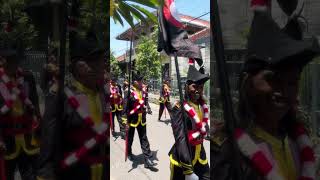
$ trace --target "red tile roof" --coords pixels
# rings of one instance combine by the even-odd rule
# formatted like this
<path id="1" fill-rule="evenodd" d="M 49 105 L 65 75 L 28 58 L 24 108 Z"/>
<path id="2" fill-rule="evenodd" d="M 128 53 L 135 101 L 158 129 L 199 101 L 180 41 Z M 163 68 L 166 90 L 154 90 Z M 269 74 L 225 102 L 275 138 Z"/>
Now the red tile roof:
<path id="1" fill-rule="evenodd" d="M 210 37 L 210 28 L 206 28 L 190 36 L 189 37 L 193 42 L 203 38 Z M 121 55 L 116 58 L 118 62 L 122 62 L 125 61 L 126 55 L 125 53 Z"/>
<path id="2" fill-rule="evenodd" d="M 125 61 L 126 54 L 124 54 L 119 56 L 115 59 L 119 62 Z"/>
<path id="3" fill-rule="evenodd" d="M 199 19 L 194 19 L 196 18 L 191 16 L 180 14 L 180 18 L 182 22 L 184 22 L 192 24 L 205 27 L 209 28 L 210 26 L 210 22 L 205 20 Z"/>
<path id="4" fill-rule="evenodd" d="M 210 37 L 210 28 L 205 28 L 207 29 L 204 29 L 194 34 L 189 37 L 193 42 L 202 38 L 209 37 Z"/>
<path id="5" fill-rule="evenodd" d="M 205 20 L 199 19 L 195 19 L 195 17 L 190 16 L 182 14 L 179 14 L 180 18 L 182 22 L 182 23 L 187 25 L 187 27 L 195 27 L 199 29 L 208 28 L 210 27 L 210 22 Z M 130 28 L 128 29 L 117 36 L 116 39 L 121 40 L 125 40 L 129 41 L 130 40 L 129 35 L 131 34 L 132 30 L 132 28 Z M 136 30 L 143 26 L 142 25 L 141 23 L 136 23 L 135 26 Z"/>

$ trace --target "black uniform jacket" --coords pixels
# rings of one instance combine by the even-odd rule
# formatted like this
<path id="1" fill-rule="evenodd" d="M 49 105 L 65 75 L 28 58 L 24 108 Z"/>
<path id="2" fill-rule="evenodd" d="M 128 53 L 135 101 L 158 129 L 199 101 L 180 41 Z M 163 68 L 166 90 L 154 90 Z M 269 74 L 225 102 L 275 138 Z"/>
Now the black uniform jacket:
<path id="1" fill-rule="evenodd" d="M 1 135 L 0 135 L 3 140 L 5 144 L 7 149 L 6 154 L 6 159 L 13 159 L 19 155 L 19 148 L 22 148 L 21 145 L 17 145 L 16 138 L 14 135 L 7 135 L 6 130 L 7 131 L 13 128 L 17 130 L 17 129 L 22 128 L 31 128 L 29 127 L 32 123 L 32 117 L 35 112 L 36 117 L 40 117 L 39 104 L 37 91 L 34 77 L 31 72 L 24 71 L 23 74 L 24 78 L 24 82 L 23 87 L 26 94 L 32 103 L 34 107 L 34 111 L 29 109 L 23 103 L 24 117 L 28 117 L 28 122 L 23 124 L 16 123 L 12 123 L 8 124 L 4 121 L 10 116 L 10 110 L 8 113 L 1 115 L 0 113 L 0 129 Z M 24 143 L 25 147 L 24 151 L 28 154 L 32 155 L 38 153 L 39 149 L 38 144 L 32 143 L 33 138 L 38 140 L 39 136 L 39 132 L 31 132 L 23 135 L 24 137 L 24 142 L 19 143 Z M 0 94 L 0 108 L 4 105 L 5 102 L 2 96 Z"/>
<path id="2" fill-rule="evenodd" d="M 171 114 L 173 134 L 174 134 L 175 142 L 169 153 L 170 158 L 170 162 L 181 167 L 183 170 L 184 174 L 190 174 L 193 172 L 193 168 L 194 164 L 199 162 L 200 164 L 205 165 L 208 163 L 205 150 L 202 143 L 199 145 L 200 149 L 199 157 L 196 157 L 196 146 L 190 145 L 184 128 L 187 123 L 187 129 L 188 131 L 196 129 L 195 128 L 195 124 L 194 124 L 192 119 L 187 115 L 187 112 L 184 113 L 185 117 L 186 118 L 183 118 L 183 115 L 180 104 L 178 102 L 172 110 Z M 189 146 L 191 151 L 190 153 L 189 151 Z M 183 120 L 184 119 L 186 123 Z"/>
<path id="3" fill-rule="evenodd" d="M 58 109 L 58 97 L 56 93 L 52 92 L 46 97 L 46 102 L 44 118 L 42 125 L 42 134 L 43 140 L 41 145 L 41 149 L 39 161 L 39 171 L 38 175 L 46 179 L 55 178 L 57 173 L 61 171 L 60 164 L 63 159 L 63 156 L 67 153 L 73 152 L 81 147 L 82 141 L 81 137 L 88 133 L 88 128 L 83 119 L 79 115 L 74 108 L 73 108 L 68 104 L 66 94 L 64 97 L 64 111 L 62 115 L 62 119 L 58 119 L 59 115 Z M 91 150 L 89 152 L 86 156 L 93 157 L 98 156 L 107 157 L 108 142 L 106 141 L 97 145 Z M 107 113 L 106 98 L 104 93 L 100 93 L 102 107 L 103 113 Z M 70 90 L 76 95 L 83 93 L 78 91 L 71 86 L 69 86 Z M 77 137 L 77 131 L 78 133 L 78 139 L 74 140 L 74 137 Z M 83 163 L 81 164 L 87 165 L 83 162 L 79 161 L 78 163 Z M 102 165 L 107 166 L 106 162 Z M 86 136 L 84 139 L 88 139 Z M 91 166 L 88 164 L 88 168 Z"/>
<path id="4" fill-rule="evenodd" d="M 146 115 L 147 109 L 150 109 L 150 106 L 148 100 L 148 92 L 146 92 L 146 96 L 144 100 L 144 103 L 145 107 L 142 107 L 137 111 L 138 112 L 131 115 L 129 115 L 128 120 L 128 124 L 134 127 L 135 127 L 141 123 L 143 125 L 147 124 L 146 123 Z M 128 94 L 127 96 L 128 91 L 125 91 L 124 94 L 125 94 L 124 99 L 124 117 L 126 117 L 129 112 L 133 109 L 134 109 L 135 103 L 136 103 L 136 99 L 130 94 L 129 103 L 128 102 Z M 139 120 L 139 111 L 142 112 L 142 118 L 140 123 L 138 122 Z M 133 89 L 135 88 L 131 89 L 131 92 L 135 90 Z"/>
<path id="5" fill-rule="evenodd" d="M 236 166 L 235 168 L 236 163 L 233 155 L 234 151 L 232 149 L 233 146 L 230 138 L 229 138 L 224 134 L 223 134 L 218 137 L 213 138 L 211 142 L 211 173 L 210 177 L 212 177 L 212 179 L 219 180 L 236 180 L 240 179 L 236 172 Z M 240 167 L 241 180 L 264 180 L 263 176 L 260 175 L 250 164 L 251 164 L 250 160 L 246 157 L 239 153 Z"/>

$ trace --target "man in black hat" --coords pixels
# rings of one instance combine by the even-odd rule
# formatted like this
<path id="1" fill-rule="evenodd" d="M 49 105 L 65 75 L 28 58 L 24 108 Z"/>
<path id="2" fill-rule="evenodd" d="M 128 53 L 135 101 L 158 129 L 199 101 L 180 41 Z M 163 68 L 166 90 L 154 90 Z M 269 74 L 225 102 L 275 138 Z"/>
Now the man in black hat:
<path id="1" fill-rule="evenodd" d="M 121 138 L 125 139 L 125 125 L 122 121 L 123 102 L 121 86 L 117 83 L 117 77 L 116 79 L 115 77 L 111 79 L 110 86 L 110 90 L 111 96 L 110 94 L 111 101 L 110 99 L 112 110 L 111 108 L 112 112 L 112 135 L 115 136 L 115 132 L 114 127 L 115 127 L 114 122 L 115 117 L 116 117 L 120 128 Z"/>
<path id="2" fill-rule="evenodd" d="M 127 117 L 128 131 L 128 137 L 127 141 L 128 145 L 128 159 L 132 161 L 134 157 L 132 153 L 132 145 L 135 133 L 135 129 L 137 129 L 139 136 L 141 148 L 144 156 L 144 163 L 145 168 L 151 168 L 156 165 L 151 159 L 153 155 L 150 149 L 150 145 L 147 137 L 146 122 L 146 114 L 152 114 L 151 108 L 150 108 L 148 100 L 148 93 L 146 87 L 146 85 L 142 83 L 143 77 L 140 73 L 137 73 L 134 78 L 133 88 L 130 91 L 130 98 L 127 106 L 127 101 L 126 97 L 124 103 L 125 107 L 125 111 L 130 115 Z M 127 95 L 124 96 L 127 97 Z"/>
<path id="3" fill-rule="evenodd" d="M 19 62 L 21 58 L 16 50 L 17 49 L 5 47 L 0 49 L 0 65 L 1 63 L 0 72 L 0 136 L 2 140 L 0 144 L 2 151 L 4 150 L 5 168 L 7 180 L 14 180 L 16 167 L 19 171 L 23 180 L 35 180 L 36 162 L 39 152 L 39 139 L 37 131 L 39 124 L 40 113 L 35 80 L 31 72 L 25 71 L 18 66 Z"/>
<path id="4" fill-rule="evenodd" d="M 185 90 L 185 102 L 178 102 L 173 108 L 171 114 L 171 120 L 174 138 L 176 143 L 174 144 L 169 153 L 170 159 L 171 180 L 180 180 L 184 179 L 189 180 L 209 180 L 210 177 L 208 161 L 205 150 L 203 146 L 203 141 L 207 134 L 207 124 L 209 121 L 209 114 L 208 107 L 203 96 L 203 88 L 206 81 L 209 80 L 209 76 L 198 71 L 194 66 L 190 66 L 189 68 Z"/>
<path id="5" fill-rule="evenodd" d="M 159 103 L 160 103 L 159 114 L 158 121 L 160 121 L 162 115 L 165 108 L 170 112 L 171 107 L 170 100 L 170 94 L 171 90 L 170 86 L 170 82 L 169 80 L 165 80 L 163 83 L 160 94 Z"/>
<path id="6" fill-rule="evenodd" d="M 314 39 L 308 40 L 302 40 L 302 33 L 297 18 L 291 18 L 286 26 L 282 29 L 275 23 L 270 14 L 263 12 L 255 12 L 248 43 L 248 57 L 244 65 L 240 80 L 238 117 L 239 121 L 238 128 L 234 130 L 235 144 L 240 156 L 239 158 L 240 162 L 235 162 L 232 147 L 232 140 L 224 137 L 223 141 L 212 143 L 213 147 L 211 153 L 213 160 L 212 178 L 218 180 L 235 179 L 240 176 L 244 179 L 315 179 L 315 161 L 314 154 L 310 140 L 301 119 L 298 118 L 298 89 L 300 74 L 304 66 L 320 53 L 319 43 Z M 241 174 L 234 174 L 238 163 L 240 170 Z"/>
<path id="7" fill-rule="evenodd" d="M 64 91 L 64 111 L 61 119 L 58 119 L 60 112 L 57 112 L 57 107 L 58 98 L 56 92 L 50 92 L 46 99 L 44 119 L 42 129 L 43 140 L 41 146 L 41 154 L 39 162 L 40 169 L 38 179 L 50 179 L 68 180 L 72 179 L 83 180 L 104 180 L 109 177 L 108 172 L 108 148 L 109 123 L 107 119 L 110 114 L 107 114 L 106 99 L 103 88 L 105 51 L 103 47 L 98 45 L 96 37 L 89 33 L 85 39 L 77 37 L 71 42 L 71 61 L 70 70 L 72 74 L 72 79 L 71 84 L 67 85 Z"/>

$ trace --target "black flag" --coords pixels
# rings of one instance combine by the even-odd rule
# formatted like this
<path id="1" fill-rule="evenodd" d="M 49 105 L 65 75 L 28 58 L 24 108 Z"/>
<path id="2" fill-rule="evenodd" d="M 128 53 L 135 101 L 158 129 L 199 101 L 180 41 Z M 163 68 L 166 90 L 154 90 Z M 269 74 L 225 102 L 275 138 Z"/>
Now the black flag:
<path id="1" fill-rule="evenodd" d="M 165 0 L 158 12 L 159 24 L 159 29 L 158 50 L 159 52 L 163 50 L 169 55 L 174 55 L 174 52 L 176 52 L 177 56 L 190 58 L 195 59 L 199 66 L 203 66 L 203 62 L 199 46 L 193 43 L 188 37 L 187 31 L 184 29 L 184 25 L 181 22 L 175 6 L 174 0 Z"/>

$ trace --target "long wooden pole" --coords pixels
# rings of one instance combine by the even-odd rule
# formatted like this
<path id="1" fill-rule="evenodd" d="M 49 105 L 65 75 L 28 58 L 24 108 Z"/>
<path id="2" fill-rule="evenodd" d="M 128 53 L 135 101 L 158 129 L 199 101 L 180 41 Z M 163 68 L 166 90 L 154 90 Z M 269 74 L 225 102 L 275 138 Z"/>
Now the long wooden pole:
<path id="1" fill-rule="evenodd" d="M 230 93 L 230 88 L 228 76 L 227 67 L 224 57 L 225 52 L 224 51 L 224 47 L 223 38 L 220 19 L 219 13 L 218 2 L 217 0 L 213 0 L 210 5 L 211 25 L 211 41 L 214 46 L 214 50 L 216 58 L 216 62 L 219 82 L 221 90 L 223 109 L 224 118 L 226 130 L 228 135 L 231 140 L 232 146 L 232 153 L 234 161 L 232 169 L 233 169 L 232 175 L 234 179 L 241 180 L 242 178 L 241 174 L 240 159 L 240 154 L 233 136 L 233 133 L 236 126 L 236 120 L 234 115 L 233 106 Z"/>
<path id="2" fill-rule="evenodd" d="M 188 138 L 187 139 L 188 134 L 187 123 L 185 119 L 187 117 L 186 114 L 185 109 L 184 111 L 183 105 L 184 101 L 182 88 L 181 86 L 182 82 L 181 84 L 181 78 L 179 68 L 179 66 L 177 54 L 178 53 L 174 52 L 175 65 L 176 69 L 177 81 L 178 85 L 179 95 L 181 106 L 180 110 L 181 110 L 183 120 L 184 124 L 184 130 L 186 137 L 187 140 Z M 191 144 L 187 143 L 188 151 L 190 155 L 192 155 L 191 148 L 190 149 L 190 145 Z"/>
<path id="3" fill-rule="evenodd" d="M 59 69 L 58 88 L 59 86 L 58 95 L 57 112 L 59 112 L 57 122 L 57 126 L 56 141 L 58 142 L 62 140 L 61 132 L 60 134 L 59 132 L 62 128 L 62 121 L 64 109 L 64 90 L 65 70 L 65 65 L 66 49 L 67 29 L 67 12 L 66 8 L 67 8 L 66 0 L 62 0 L 60 4 L 59 3 L 60 15 L 59 19 L 60 39 L 60 44 L 59 65 Z M 56 150 L 58 155 L 56 158 L 57 167 L 59 167 L 61 158 L 62 156 L 62 151 L 60 146 L 56 146 Z"/>
<path id="4" fill-rule="evenodd" d="M 133 42 L 134 32 L 132 28 L 132 30 L 130 40 L 130 44 L 129 61 L 129 75 L 128 79 L 129 83 L 128 88 L 127 100 L 126 109 L 130 108 L 129 107 L 130 95 L 131 94 L 130 91 L 132 75 L 131 69 L 132 57 Z M 127 160 L 128 156 L 128 138 L 129 122 L 129 110 L 126 110 L 127 116 L 127 122 L 126 131 L 125 148 L 125 161 Z"/>

